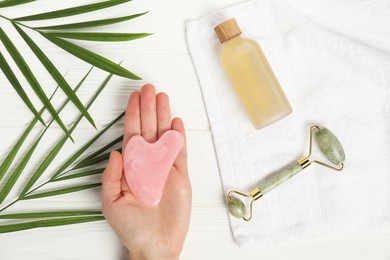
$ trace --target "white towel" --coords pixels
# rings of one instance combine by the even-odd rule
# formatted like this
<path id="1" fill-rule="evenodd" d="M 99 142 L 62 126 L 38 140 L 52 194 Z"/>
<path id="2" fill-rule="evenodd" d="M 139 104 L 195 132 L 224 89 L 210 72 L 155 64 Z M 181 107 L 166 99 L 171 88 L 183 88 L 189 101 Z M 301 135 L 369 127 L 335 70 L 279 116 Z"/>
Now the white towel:
<path id="1" fill-rule="evenodd" d="M 390 227 L 390 14 L 390 6 L 386 1 L 312 0 L 291 1 L 287 0 L 262 0 L 246 2 L 208 15 L 198 20 L 186 23 L 188 45 L 201 86 L 215 144 L 225 195 L 231 188 L 249 192 L 268 175 L 307 153 L 309 128 L 312 123 L 330 128 L 340 140 L 344 147 L 346 155 L 345 170 L 340 173 L 314 164 L 255 202 L 253 220 L 249 222 L 229 216 L 232 232 L 238 245 L 255 244 L 271 244 L 346 233 Z M 219 42 L 213 29 L 217 24 L 231 17 L 236 18 L 243 32 L 242 36 L 256 40 L 263 50 L 293 108 L 292 115 L 262 130 L 254 130 L 221 66 L 218 55 Z"/>

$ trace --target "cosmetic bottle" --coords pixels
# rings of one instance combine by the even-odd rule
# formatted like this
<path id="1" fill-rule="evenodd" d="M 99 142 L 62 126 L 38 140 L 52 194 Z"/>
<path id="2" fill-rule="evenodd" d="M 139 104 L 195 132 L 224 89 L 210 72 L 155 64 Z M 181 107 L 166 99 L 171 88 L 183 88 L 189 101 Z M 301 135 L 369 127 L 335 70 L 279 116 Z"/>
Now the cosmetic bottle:
<path id="1" fill-rule="evenodd" d="M 285 117 L 291 113 L 292 109 L 261 48 L 257 42 L 251 39 L 241 37 L 241 31 L 234 17 L 216 26 L 214 29 L 221 43 L 220 50 L 220 57 L 222 65 L 252 123 L 256 129 L 261 129 Z"/>

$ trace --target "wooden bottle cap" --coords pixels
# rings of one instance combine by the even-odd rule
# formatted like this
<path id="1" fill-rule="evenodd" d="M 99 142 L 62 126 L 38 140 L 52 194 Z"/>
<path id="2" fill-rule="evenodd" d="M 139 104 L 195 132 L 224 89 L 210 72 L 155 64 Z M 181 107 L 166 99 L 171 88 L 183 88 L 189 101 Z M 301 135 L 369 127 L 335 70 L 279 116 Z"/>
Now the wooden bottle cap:
<path id="1" fill-rule="evenodd" d="M 232 19 L 227 20 L 220 24 L 215 27 L 214 29 L 221 43 L 222 43 L 228 40 L 241 34 L 241 31 L 239 27 L 235 18 L 230 18 Z"/>

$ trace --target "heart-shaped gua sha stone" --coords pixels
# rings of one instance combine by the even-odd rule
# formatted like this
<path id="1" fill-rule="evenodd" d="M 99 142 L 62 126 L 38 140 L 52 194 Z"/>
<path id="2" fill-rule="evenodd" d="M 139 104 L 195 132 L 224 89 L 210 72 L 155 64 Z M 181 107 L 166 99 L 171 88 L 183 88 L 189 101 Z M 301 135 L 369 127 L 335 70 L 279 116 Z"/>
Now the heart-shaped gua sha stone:
<path id="1" fill-rule="evenodd" d="M 151 206 L 158 204 L 162 196 L 166 181 L 173 164 L 178 154 L 182 148 L 184 141 L 182 135 L 178 132 L 174 130 L 169 130 L 162 135 L 156 143 L 149 143 L 141 136 L 137 135 L 132 137 L 126 146 L 124 154 L 124 171 L 126 180 L 131 190 L 137 199 L 146 205 Z"/>

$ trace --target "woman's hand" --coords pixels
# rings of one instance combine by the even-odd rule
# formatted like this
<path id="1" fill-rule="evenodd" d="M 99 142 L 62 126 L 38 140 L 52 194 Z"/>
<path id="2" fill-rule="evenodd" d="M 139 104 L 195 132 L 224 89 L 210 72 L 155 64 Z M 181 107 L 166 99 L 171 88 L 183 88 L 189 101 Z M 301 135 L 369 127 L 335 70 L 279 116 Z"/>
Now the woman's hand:
<path id="1" fill-rule="evenodd" d="M 128 186 L 124 176 L 122 155 L 114 150 L 110 156 L 109 162 L 103 175 L 102 200 L 102 206 L 104 215 L 114 230 L 128 250 L 131 259 L 178 259 L 182 249 L 189 225 L 191 206 L 191 187 L 188 175 L 186 144 L 183 148 L 176 159 L 168 177 L 162 198 L 159 204 L 153 207 L 145 206 L 136 199 Z M 144 85 L 140 91 L 135 91 L 130 96 L 126 111 L 123 149 L 131 137 L 135 135 L 140 135 L 147 141 L 152 143 L 158 140 L 164 132 L 171 129 L 180 132 L 185 140 L 185 130 L 182 120 L 178 118 L 171 120 L 169 101 L 168 96 L 164 93 L 155 94 L 155 88 L 151 85 Z"/>

